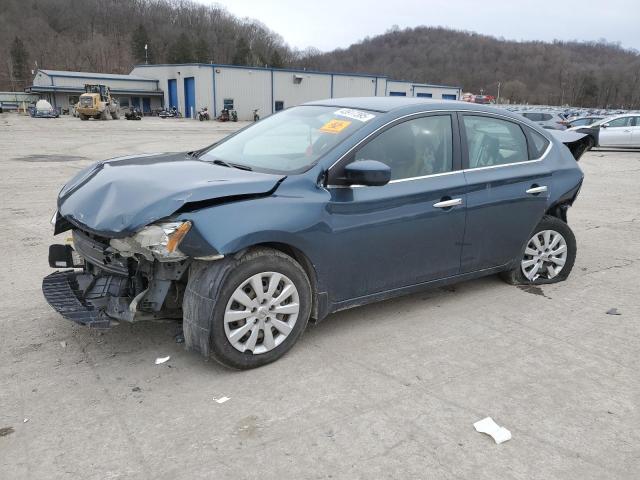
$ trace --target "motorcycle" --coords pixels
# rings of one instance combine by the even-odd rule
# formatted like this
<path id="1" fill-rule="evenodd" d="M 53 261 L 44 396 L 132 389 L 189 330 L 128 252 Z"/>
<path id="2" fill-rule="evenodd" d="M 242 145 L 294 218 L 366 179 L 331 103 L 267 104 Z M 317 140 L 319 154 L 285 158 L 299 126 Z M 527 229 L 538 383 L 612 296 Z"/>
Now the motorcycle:
<path id="1" fill-rule="evenodd" d="M 202 109 L 198 111 L 198 119 L 201 121 L 206 121 L 210 120 L 210 115 L 207 107 L 203 107 Z"/>
<path id="2" fill-rule="evenodd" d="M 173 108 L 169 110 L 165 109 L 159 112 L 158 115 L 161 118 L 181 118 L 182 116 L 181 112 L 178 111 L 176 107 L 173 107 Z"/>
<path id="3" fill-rule="evenodd" d="M 134 107 L 131 107 L 128 112 L 125 113 L 125 119 L 128 120 L 141 120 L 142 116 L 140 110 Z"/>

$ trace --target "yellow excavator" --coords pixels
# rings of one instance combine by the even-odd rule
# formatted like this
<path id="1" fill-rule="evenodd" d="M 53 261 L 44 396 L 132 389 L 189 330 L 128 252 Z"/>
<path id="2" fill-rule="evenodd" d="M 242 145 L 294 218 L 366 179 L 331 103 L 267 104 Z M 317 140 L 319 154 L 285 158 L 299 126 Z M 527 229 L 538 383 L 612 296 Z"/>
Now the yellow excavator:
<path id="1" fill-rule="evenodd" d="M 111 95 L 109 87 L 98 84 L 86 84 L 84 93 L 80 95 L 78 105 L 76 111 L 81 120 L 87 120 L 91 118 L 98 120 L 106 120 L 110 117 L 113 119 L 119 119 L 119 106 L 117 102 Z"/>

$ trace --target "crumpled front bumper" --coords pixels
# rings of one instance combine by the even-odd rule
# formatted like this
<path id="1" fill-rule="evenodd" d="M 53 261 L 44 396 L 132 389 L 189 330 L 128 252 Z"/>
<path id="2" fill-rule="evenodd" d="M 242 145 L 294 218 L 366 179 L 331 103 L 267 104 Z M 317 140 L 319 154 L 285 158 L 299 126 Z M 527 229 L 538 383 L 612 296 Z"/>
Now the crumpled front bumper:
<path id="1" fill-rule="evenodd" d="M 76 278 L 76 273 L 73 269 L 68 271 L 57 271 L 47 276 L 43 279 L 42 288 L 45 298 L 52 308 L 65 318 L 79 324 L 99 329 L 108 329 L 111 325 L 111 320 L 102 309 L 97 309 L 84 299 L 82 297 Z"/>

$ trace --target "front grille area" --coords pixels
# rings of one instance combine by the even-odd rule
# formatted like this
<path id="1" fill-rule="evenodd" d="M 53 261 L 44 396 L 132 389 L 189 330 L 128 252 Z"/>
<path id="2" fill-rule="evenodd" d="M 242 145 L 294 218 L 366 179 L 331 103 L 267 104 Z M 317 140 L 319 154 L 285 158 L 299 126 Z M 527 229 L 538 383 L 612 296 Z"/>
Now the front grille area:
<path id="1" fill-rule="evenodd" d="M 109 247 L 108 243 L 99 240 L 91 237 L 80 230 L 74 229 L 72 233 L 73 236 L 74 248 L 78 253 L 82 257 L 89 263 L 107 272 L 125 277 L 129 276 L 128 259 L 120 257 L 120 256 L 108 251 Z"/>

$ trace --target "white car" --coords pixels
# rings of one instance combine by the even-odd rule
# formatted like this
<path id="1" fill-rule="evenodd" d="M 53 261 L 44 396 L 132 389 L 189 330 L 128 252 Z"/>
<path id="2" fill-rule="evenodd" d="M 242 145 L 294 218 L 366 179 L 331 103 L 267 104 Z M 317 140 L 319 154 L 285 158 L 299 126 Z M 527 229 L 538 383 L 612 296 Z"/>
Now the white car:
<path id="1" fill-rule="evenodd" d="M 608 117 L 587 127 L 579 127 L 571 130 L 581 133 L 587 134 L 590 138 L 590 143 L 589 147 L 610 147 L 633 148 L 640 148 L 640 113 L 634 114 L 625 114 Z"/>

